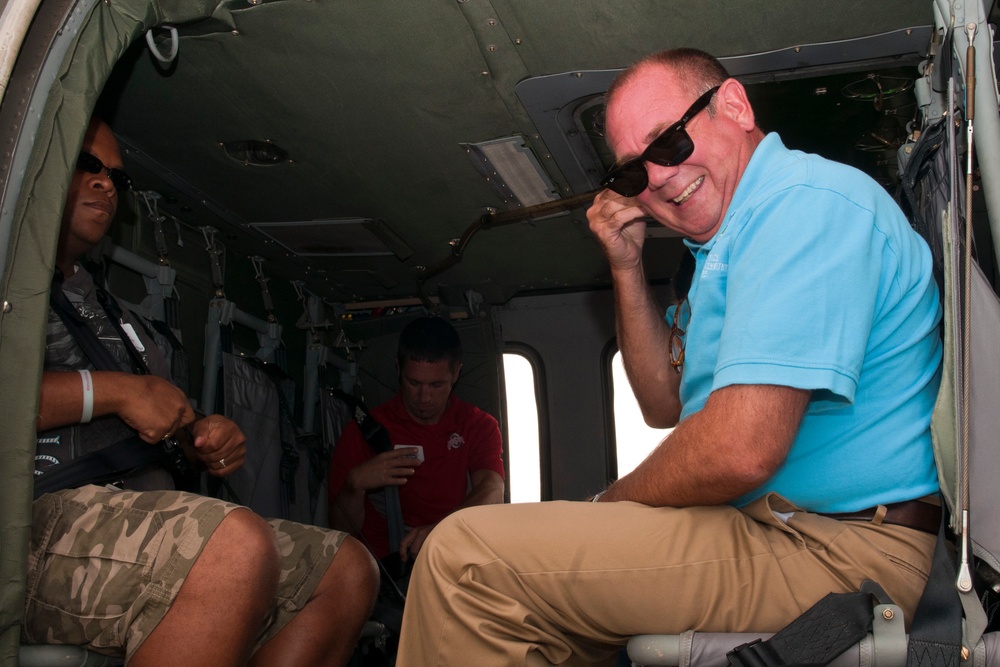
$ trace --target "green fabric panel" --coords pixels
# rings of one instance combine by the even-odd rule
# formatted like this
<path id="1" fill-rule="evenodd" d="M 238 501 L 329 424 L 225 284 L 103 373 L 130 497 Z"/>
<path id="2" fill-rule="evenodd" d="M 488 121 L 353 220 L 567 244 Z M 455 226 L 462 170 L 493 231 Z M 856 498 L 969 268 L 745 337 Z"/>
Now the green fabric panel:
<path id="1" fill-rule="evenodd" d="M 959 495 L 960 491 L 957 471 L 961 469 L 958 459 L 958 423 L 956 386 L 955 295 L 952 287 L 957 279 L 952 259 L 953 243 L 949 230 L 952 224 L 946 210 L 942 214 L 942 229 L 945 288 L 942 300 L 944 320 L 942 379 L 932 418 L 931 429 L 935 456 L 942 492 L 952 512 L 952 529 L 959 529 L 960 516 L 955 514 L 955 508 L 961 507 Z"/>
<path id="2" fill-rule="evenodd" d="M 580 2 L 576 0 L 491 0 L 499 19 L 511 35 L 522 40 L 518 50 L 532 76 L 577 70 L 618 68 L 654 51 L 668 48 L 695 47 L 721 57 L 765 52 L 799 45 L 834 41 L 933 23 L 932 4 L 923 0 L 855 0 L 820 4 L 799 0 L 700 0 L 696 2 L 665 2 L 661 0 L 635 0 L 628 2 Z"/>
<path id="3" fill-rule="evenodd" d="M 58 233 L 67 184 L 89 117 L 106 78 L 122 52 L 145 27 L 166 20 L 186 20 L 210 13 L 212 3 L 175 0 L 157 4 L 134 0 L 116 0 L 112 3 L 97 2 L 92 14 L 85 19 L 52 88 L 48 92 L 37 133 L 24 139 L 32 152 L 16 206 L 2 291 L 13 307 L 0 321 L 0 382 L 7 390 L 0 394 L 0 414 L 4 414 L 4 427 L 0 435 L 0 456 L 6 473 L 0 492 L 0 581 L 0 665 L 16 665 L 23 601 L 32 491 L 35 424 L 44 348 L 44 325 Z"/>

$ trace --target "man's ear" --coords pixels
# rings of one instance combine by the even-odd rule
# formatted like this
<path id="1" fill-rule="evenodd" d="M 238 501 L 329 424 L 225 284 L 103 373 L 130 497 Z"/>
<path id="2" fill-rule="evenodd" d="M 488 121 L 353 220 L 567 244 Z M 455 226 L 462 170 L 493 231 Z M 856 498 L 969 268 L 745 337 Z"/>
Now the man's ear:
<path id="1" fill-rule="evenodd" d="M 462 367 L 462 362 L 459 361 L 453 366 L 452 371 L 452 384 L 454 385 L 457 381 L 459 377 Z"/>
<path id="2" fill-rule="evenodd" d="M 745 131 L 750 132 L 756 128 L 755 114 L 749 100 L 745 87 L 736 79 L 730 78 L 723 82 L 715 97 L 715 108 L 717 114 L 723 114 L 736 123 Z"/>

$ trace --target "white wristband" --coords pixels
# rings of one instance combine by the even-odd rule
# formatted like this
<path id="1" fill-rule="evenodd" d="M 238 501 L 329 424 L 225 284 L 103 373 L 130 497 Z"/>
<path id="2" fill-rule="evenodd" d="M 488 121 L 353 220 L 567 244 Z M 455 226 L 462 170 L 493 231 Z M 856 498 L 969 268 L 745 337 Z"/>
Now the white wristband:
<path id="1" fill-rule="evenodd" d="M 94 399 L 94 392 L 91 374 L 89 370 L 78 370 L 81 376 L 83 389 L 83 405 L 80 423 L 88 423 L 92 420 Z"/>

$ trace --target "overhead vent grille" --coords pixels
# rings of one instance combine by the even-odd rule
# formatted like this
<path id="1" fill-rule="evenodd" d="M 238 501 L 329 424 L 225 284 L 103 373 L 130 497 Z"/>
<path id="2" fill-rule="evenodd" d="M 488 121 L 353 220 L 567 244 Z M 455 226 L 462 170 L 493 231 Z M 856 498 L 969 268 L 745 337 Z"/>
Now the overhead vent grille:
<path id="1" fill-rule="evenodd" d="M 365 218 L 347 218 L 311 221 L 253 223 L 254 227 L 296 255 L 307 257 L 360 257 L 393 255 L 403 261 L 413 253 L 412 249 L 381 220 Z"/>
<path id="2" fill-rule="evenodd" d="M 475 167 L 510 208 L 527 207 L 553 200 L 557 198 L 555 187 L 522 137 L 514 136 L 478 143 L 459 144 L 467 151 Z"/>

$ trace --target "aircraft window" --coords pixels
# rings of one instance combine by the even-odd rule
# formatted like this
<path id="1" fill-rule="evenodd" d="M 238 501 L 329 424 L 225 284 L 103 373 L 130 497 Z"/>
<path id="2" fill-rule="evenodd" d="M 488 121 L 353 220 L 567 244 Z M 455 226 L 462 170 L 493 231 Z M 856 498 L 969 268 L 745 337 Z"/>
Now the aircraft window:
<path id="1" fill-rule="evenodd" d="M 536 393 L 536 368 L 528 356 L 515 352 L 505 352 L 503 356 L 505 386 L 506 390 L 509 480 L 510 499 L 511 503 L 524 502 L 537 502 L 541 500 L 541 487 L 538 409 Z"/>
<path id="2" fill-rule="evenodd" d="M 616 351 L 612 358 L 612 385 L 614 400 L 614 422 L 618 478 L 632 471 L 673 429 L 656 429 L 648 427 L 645 423 L 624 370 L 620 351 Z"/>

